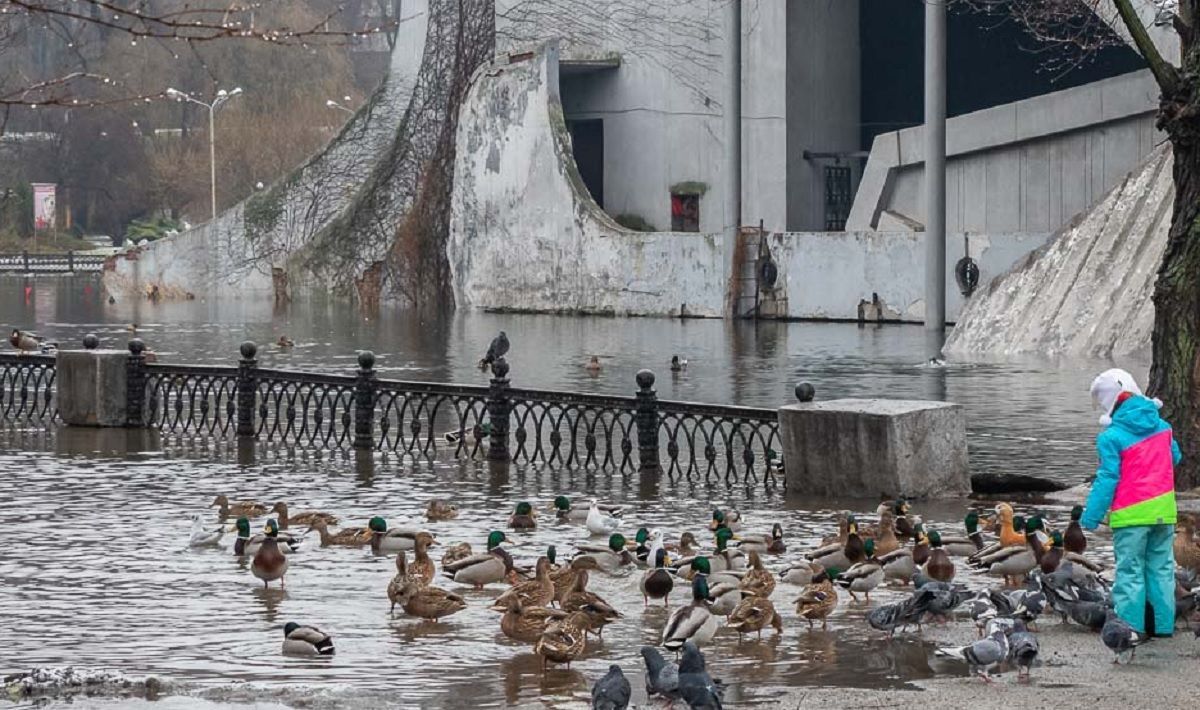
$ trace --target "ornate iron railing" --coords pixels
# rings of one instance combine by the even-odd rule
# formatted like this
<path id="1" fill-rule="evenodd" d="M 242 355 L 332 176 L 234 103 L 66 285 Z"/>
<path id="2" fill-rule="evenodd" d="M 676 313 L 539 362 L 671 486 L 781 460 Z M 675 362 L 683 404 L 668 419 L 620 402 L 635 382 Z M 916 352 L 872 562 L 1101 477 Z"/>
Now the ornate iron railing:
<path id="1" fill-rule="evenodd" d="M 654 373 L 644 370 L 637 374 L 635 395 L 630 397 L 511 388 L 508 364 L 502 357 L 492 365 L 493 378 L 487 387 L 377 379 L 374 354 L 361 351 L 354 375 L 336 375 L 258 368 L 254 343 L 243 343 L 237 368 L 146 363 L 142 341 L 130 340 L 127 362 L 127 425 L 154 427 L 170 435 L 252 439 L 297 448 L 378 450 L 415 458 L 483 458 L 526 465 L 613 471 L 660 470 L 672 478 L 772 483 L 782 466 L 777 410 L 657 400 Z M 5 419 L 53 417 L 54 357 L 4 355 L 0 413 Z M 89 336 L 84 346 L 95 347 L 97 341 Z"/>
<path id="2" fill-rule="evenodd" d="M 55 384 L 56 372 L 54 356 L 38 354 L 2 354 L 0 358 L 0 421 L 12 423 L 48 424 L 54 421 L 58 415 Z"/>
<path id="3" fill-rule="evenodd" d="M 33 273 L 58 273 L 101 272 L 108 257 L 90 254 L 78 254 L 71 252 L 52 254 L 33 254 L 23 252 L 16 254 L 0 254 L 0 272 Z"/>

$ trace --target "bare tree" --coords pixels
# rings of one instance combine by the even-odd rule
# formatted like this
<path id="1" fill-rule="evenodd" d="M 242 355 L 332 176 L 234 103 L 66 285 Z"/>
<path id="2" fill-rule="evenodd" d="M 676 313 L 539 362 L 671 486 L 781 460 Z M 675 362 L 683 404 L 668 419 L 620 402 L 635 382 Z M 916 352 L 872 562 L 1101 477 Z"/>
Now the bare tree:
<path id="1" fill-rule="evenodd" d="M 1155 0 L 1142 8 L 1154 11 L 1153 25 L 1172 27 L 1180 43 L 1180 63 L 1176 65 L 1164 57 L 1133 0 L 959 0 L 973 8 L 1016 20 L 1039 40 L 1080 54 L 1121 41 L 1121 33 L 1145 60 L 1161 92 L 1156 126 L 1165 133 L 1173 154 L 1174 203 L 1167 245 L 1158 273 L 1153 296 L 1155 312 L 1152 340 L 1152 365 L 1148 392 L 1164 400 L 1164 414 L 1172 423 L 1185 457 L 1176 474 L 1178 487 L 1191 488 L 1200 485 L 1200 46 L 1197 23 L 1200 19 L 1200 0 Z"/>

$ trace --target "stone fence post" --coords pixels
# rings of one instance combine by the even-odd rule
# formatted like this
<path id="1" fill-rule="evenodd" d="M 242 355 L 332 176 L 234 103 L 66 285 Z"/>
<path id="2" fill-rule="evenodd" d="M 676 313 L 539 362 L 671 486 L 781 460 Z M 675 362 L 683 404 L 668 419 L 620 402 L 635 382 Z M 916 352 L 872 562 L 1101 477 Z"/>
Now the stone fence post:
<path id="1" fill-rule="evenodd" d="M 493 362 L 491 366 L 493 376 L 491 380 L 486 407 L 489 415 L 490 431 L 489 447 L 487 456 L 489 460 L 501 462 L 511 461 L 509 446 L 509 429 L 512 404 L 509 394 L 510 382 L 508 377 L 509 365 L 503 356 Z"/>
<path id="2" fill-rule="evenodd" d="M 644 471 L 659 469 L 659 430 L 660 420 L 657 408 L 657 396 L 653 386 L 656 379 L 654 373 L 646 368 L 637 373 L 636 382 L 639 388 L 635 396 L 636 402 L 635 423 L 636 421 L 640 469 Z"/>
<path id="3" fill-rule="evenodd" d="M 253 341 L 244 341 L 240 347 L 240 356 L 236 385 L 236 410 L 237 414 L 236 433 L 238 437 L 255 437 L 255 415 L 258 383 L 256 354 L 258 349 Z"/>
<path id="4" fill-rule="evenodd" d="M 128 342 L 129 355 L 127 359 L 126 370 L 126 427 L 142 427 L 146 425 L 144 408 L 147 377 L 146 363 L 144 354 L 145 348 L 144 342 L 137 337 Z"/>
<path id="5" fill-rule="evenodd" d="M 375 357 L 374 352 L 363 350 L 358 355 L 359 368 L 354 393 L 354 448 L 369 450 L 374 448 L 373 430 L 374 407 L 377 394 L 376 376 L 374 371 Z"/>

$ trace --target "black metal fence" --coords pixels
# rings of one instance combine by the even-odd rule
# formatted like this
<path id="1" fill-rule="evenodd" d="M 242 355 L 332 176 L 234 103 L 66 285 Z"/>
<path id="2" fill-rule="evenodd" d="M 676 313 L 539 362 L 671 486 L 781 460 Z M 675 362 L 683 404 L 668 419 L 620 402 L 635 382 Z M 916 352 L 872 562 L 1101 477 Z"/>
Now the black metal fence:
<path id="1" fill-rule="evenodd" d="M 375 374 L 375 355 L 360 351 L 355 374 L 343 376 L 259 368 L 255 343 L 242 343 L 236 368 L 146 363 L 144 343 L 131 339 L 127 364 L 127 426 L 156 428 L 169 435 L 227 438 L 242 437 L 286 446 L 327 449 L 375 449 L 417 458 L 483 458 L 502 462 L 613 471 L 660 470 L 671 476 L 733 482 L 774 481 L 782 466 L 777 410 L 658 400 L 652 371 L 637 372 L 633 397 L 513 388 L 509 378 L 510 366 L 503 357 L 494 363 L 488 387 L 379 379 Z M 57 414 L 54 398 L 54 357 L 43 356 L 0 356 L 0 418 L 52 422 Z M 95 347 L 96 339 L 88 337 L 84 347 Z"/>
<path id="2" fill-rule="evenodd" d="M 101 272 L 108 257 L 91 254 L 80 254 L 70 251 L 65 253 L 45 254 L 32 254 L 28 252 L 0 254 L 0 273 L 58 273 Z"/>

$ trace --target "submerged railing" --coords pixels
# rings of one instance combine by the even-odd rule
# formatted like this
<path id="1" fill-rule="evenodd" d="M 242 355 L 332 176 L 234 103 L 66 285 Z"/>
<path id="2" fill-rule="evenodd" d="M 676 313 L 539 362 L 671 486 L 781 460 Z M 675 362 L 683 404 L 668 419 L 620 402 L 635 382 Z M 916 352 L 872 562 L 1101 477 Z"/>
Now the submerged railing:
<path id="1" fill-rule="evenodd" d="M 32 254 L 28 252 L 0 254 L 0 272 L 31 273 L 57 273 L 102 272 L 108 257 L 94 254 L 77 254 L 72 251 L 62 253 L 38 253 Z"/>
<path id="2" fill-rule="evenodd" d="M 255 343 L 242 343 L 236 368 L 148 363 L 142 341 L 130 340 L 126 369 L 126 426 L 156 428 L 168 435 L 250 439 L 292 447 L 381 450 L 418 458 L 485 458 L 493 461 L 614 471 L 661 470 L 669 475 L 732 482 L 774 481 L 782 467 L 777 410 L 658 400 L 653 372 L 637 372 L 633 397 L 512 388 L 506 359 L 495 361 L 489 386 L 426 383 L 377 378 L 373 353 L 360 351 L 353 376 L 258 368 Z M 6 421 L 55 421 L 57 414 L 54 398 L 55 359 L 51 356 L 0 356 L 0 415 Z M 95 348 L 96 340 L 88 337 L 86 345 Z"/>

